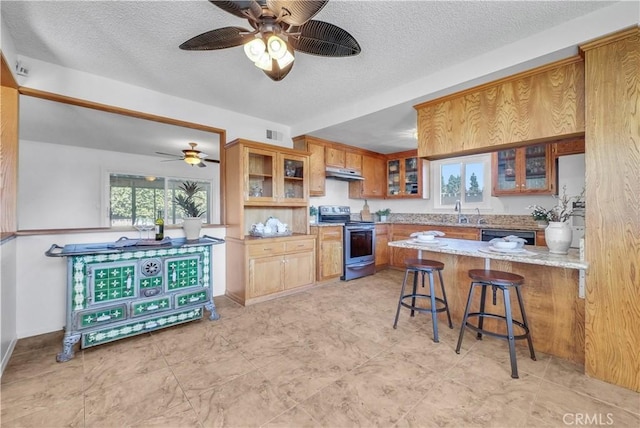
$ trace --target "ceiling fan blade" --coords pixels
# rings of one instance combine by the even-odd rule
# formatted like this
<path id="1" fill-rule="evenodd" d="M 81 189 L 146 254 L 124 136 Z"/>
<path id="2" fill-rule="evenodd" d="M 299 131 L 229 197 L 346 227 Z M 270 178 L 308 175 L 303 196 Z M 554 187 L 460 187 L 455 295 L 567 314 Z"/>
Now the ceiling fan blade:
<path id="1" fill-rule="evenodd" d="M 204 161 L 208 162 L 217 163 L 219 164 L 220 162 L 220 160 L 210 159 L 201 159 Z"/>
<path id="2" fill-rule="evenodd" d="M 253 0 L 245 1 L 224 1 L 210 0 L 210 2 L 225 11 L 238 17 L 243 18 L 248 18 L 241 12 L 248 9 L 257 17 L 261 16 L 262 10 L 260 4 Z"/>
<path id="3" fill-rule="evenodd" d="M 254 37 L 248 34 L 252 31 L 239 27 L 224 27 L 200 34 L 186 41 L 179 46 L 180 49 L 185 50 L 213 50 L 229 48 L 239 46 L 245 43 L 248 39 L 252 39 Z"/>
<path id="4" fill-rule="evenodd" d="M 302 26 L 289 28 L 288 32 L 294 33 L 299 32 L 301 33 L 299 37 L 289 37 L 289 42 L 296 51 L 314 55 L 330 57 L 341 57 L 357 55 L 361 52 L 361 48 L 356 39 L 345 30 L 332 24 L 326 22 L 314 20 L 310 20 Z"/>
<path id="5" fill-rule="evenodd" d="M 156 154 L 164 156 L 169 156 L 180 159 L 182 158 L 178 155 L 172 154 L 161 152 L 155 152 Z"/>
<path id="6" fill-rule="evenodd" d="M 276 16 L 280 16 L 281 11 L 285 12 L 282 18 L 282 21 L 293 26 L 300 26 L 306 22 L 314 16 L 324 7 L 328 0 L 320 1 L 294 0 L 266 0 L 266 5 Z"/>
<path id="7" fill-rule="evenodd" d="M 196 165 L 201 168 L 208 166 L 203 162 L 201 162 Z"/>
<path id="8" fill-rule="evenodd" d="M 181 158 L 175 158 L 177 159 L 172 159 L 162 160 L 159 162 L 167 162 L 180 161 L 184 160 Z"/>

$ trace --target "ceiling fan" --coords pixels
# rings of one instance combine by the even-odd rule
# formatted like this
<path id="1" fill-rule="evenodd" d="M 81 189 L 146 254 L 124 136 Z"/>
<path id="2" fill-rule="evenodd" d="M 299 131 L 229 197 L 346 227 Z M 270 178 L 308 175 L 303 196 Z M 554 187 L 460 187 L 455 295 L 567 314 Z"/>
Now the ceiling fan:
<path id="1" fill-rule="evenodd" d="M 246 19 L 254 30 L 249 30 L 239 27 L 223 27 L 200 34 L 181 44 L 179 48 L 185 50 L 213 50 L 229 48 L 244 45 L 245 54 L 274 81 L 280 81 L 290 72 L 293 66 L 295 51 L 326 57 L 341 57 L 357 55 L 361 49 L 356 39 L 343 29 L 330 23 L 311 19 L 323 8 L 328 1 L 294 0 L 269 0 L 223 1 L 210 0 L 214 5 L 235 16 Z"/>
<path id="2" fill-rule="evenodd" d="M 220 163 L 220 160 L 209 159 L 205 159 L 208 155 L 196 149 L 197 143 L 191 142 L 189 144 L 191 148 L 182 150 L 183 154 L 182 156 L 179 155 L 160 152 L 156 152 L 156 154 L 164 156 L 170 156 L 175 159 L 166 160 L 162 162 L 181 160 L 185 160 L 184 161 L 192 166 L 196 165 L 200 167 L 206 167 L 205 161 L 206 162 Z"/>

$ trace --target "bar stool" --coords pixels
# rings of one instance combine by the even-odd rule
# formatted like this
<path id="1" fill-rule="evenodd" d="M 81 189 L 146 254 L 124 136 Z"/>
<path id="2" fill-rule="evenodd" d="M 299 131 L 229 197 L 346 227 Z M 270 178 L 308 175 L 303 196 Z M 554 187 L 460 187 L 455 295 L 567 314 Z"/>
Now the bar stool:
<path id="1" fill-rule="evenodd" d="M 524 277 L 512 273 L 494 270 L 473 269 L 468 272 L 469 276 L 472 280 L 456 350 L 459 355 L 465 329 L 465 327 L 477 332 L 477 339 L 481 341 L 483 333 L 496 337 L 508 340 L 512 373 L 511 378 L 518 378 L 517 363 L 515 349 L 515 340 L 527 339 L 531 357 L 535 361 L 536 359 L 523 303 L 520 287 L 524 282 Z M 496 306 L 496 293 L 498 289 L 502 291 L 505 311 L 505 316 L 485 311 L 485 303 L 486 291 L 488 287 L 492 288 L 493 296 L 492 303 Z M 483 328 L 484 318 L 493 318 L 506 320 L 507 335 L 489 331 Z M 514 320 L 512 316 L 510 293 L 510 287 L 515 289 L 523 321 Z M 477 286 L 481 287 L 481 296 L 479 312 L 470 312 L 474 288 Z M 474 326 L 468 321 L 469 317 L 478 317 L 478 326 Z M 514 324 L 523 330 L 524 334 L 514 335 Z"/>
<path id="2" fill-rule="evenodd" d="M 405 259 L 406 269 L 402 286 L 393 328 L 396 329 L 398 321 L 401 306 L 411 309 L 411 316 L 414 316 L 415 311 L 426 313 L 431 313 L 433 326 L 434 342 L 439 342 L 437 319 L 437 313 L 446 311 L 448 320 L 449 328 L 453 328 L 442 277 L 443 263 L 437 261 L 422 259 Z M 417 292 L 418 274 L 420 273 L 422 277 L 422 287 L 425 288 L 425 274 L 429 275 L 429 294 L 421 294 Z M 442 298 L 436 297 L 433 277 L 434 271 L 437 271 L 442 292 Z M 413 289 L 411 294 L 405 294 L 405 289 L 410 272 L 414 274 L 413 279 Z M 426 308 L 416 306 L 416 299 L 430 299 L 430 307 Z M 404 301 L 411 299 L 411 303 Z"/>

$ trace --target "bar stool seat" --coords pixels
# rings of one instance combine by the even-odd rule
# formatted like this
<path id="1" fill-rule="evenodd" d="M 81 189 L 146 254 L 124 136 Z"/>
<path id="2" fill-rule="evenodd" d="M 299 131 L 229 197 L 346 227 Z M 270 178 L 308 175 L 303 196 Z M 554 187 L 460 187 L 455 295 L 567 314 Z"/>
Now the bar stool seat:
<path id="1" fill-rule="evenodd" d="M 472 269 L 467 273 L 472 280 L 456 349 L 459 355 L 464 333 L 466 327 L 478 333 L 476 339 L 481 340 L 483 334 L 489 335 L 507 340 L 509 344 L 512 378 L 518 378 L 517 364 L 515 350 L 515 340 L 527 339 L 532 360 L 536 360 L 520 288 L 524 281 L 524 277 L 512 273 L 495 270 Z M 493 295 L 492 302 L 496 306 L 496 290 L 502 290 L 505 311 L 505 315 L 492 313 L 485 310 L 485 302 L 487 287 L 491 287 Z M 488 330 L 483 327 L 484 318 L 491 318 L 504 320 L 506 324 L 507 334 L 503 334 Z M 511 307 L 510 292 L 511 288 L 515 289 L 522 318 L 522 321 L 513 319 Z M 470 312 L 475 286 L 481 287 L 481 296 L 479 312 Z M 478 326 L 473 325 L 469 322 L 469 317 L 478 317 Z M 518 335 L 514 334 L 514 325 L 520 328 L 524 333 Z"/>
<path id="2" fill-rule="evenodd" d="M 444 264 L 438 261 L 423 259 L 411 258 L 405 260 L 406 269 L 399 299 L 393 328 L 396 330 L 401 307 L 403 306 L 411 310 L 411 316 L 413 317 L 416 311 L 423 313 L 431 313 L 432 317 L 433 331 L 433 339 L 435 343 L 439 342 L 437 319 L 437 312 L 446 312 L 447 315 L 449 328 L 453 328 L 442 277 L 442 271 L 444 268 Z M 425 275 L 429 276 L 429 294 L 419 293 L 417 288 L 418 280 L 418 274 L 421 274 L 422 280 L 421 284 L 424 289 L 425 285 Z M 438 274 L 442 296 L 436 298 L 433 274 L 435 270 Z M 411 293 L 405 295 L 405 289 L 410 272 L 413 273 L 413 289 Z M 431 302 L 428 308 L 422 307 L 416 305 L 417 299 L 427 299 Z"/>

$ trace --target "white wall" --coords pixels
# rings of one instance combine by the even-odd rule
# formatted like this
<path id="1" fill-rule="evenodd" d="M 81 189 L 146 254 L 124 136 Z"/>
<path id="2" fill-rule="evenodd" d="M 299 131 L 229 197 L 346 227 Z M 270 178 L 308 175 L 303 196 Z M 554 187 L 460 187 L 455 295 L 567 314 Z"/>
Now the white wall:
<path id="1" fill-rule="evenodd" d="M 15 324 L 17 339 L 60 330 L 65 326 L 65 317 L 67 281 L 67 259 L 62 257 L 46 257 L 45 252 L 54 244 L 62 246 L 67 244 L 82 243 L 112 242 L 124 235 L 134 237 L 136 232 L 131 229 L 131 233 L 125 234 L 121 231 L 112 231 L 92 233 L 62 233 L 19 236 L 17 240 L 16 271 L 19 286 L 17 290 L 15 311 L 17 315 Z M 213 296 L 223 295 L 225 290 L 225 244 L 212 246 L 213 262 Z M 226 233 L 223 227 L 203 227 L 201 234 L 223 239 Z M 166 229 L 165 235 L 173 238 L 184 237 L 182 229 Z M 5 315 L 3 310 L 3 321 Z"/>
<path id="2" fill-rule="evenodd" d="M 108 200 L 108 173 L 122 173 L 191 179 L 214 180 L 213 192 L 212 223 L 219 223 L 220 213 L 219 165 L 209 162 L 206 168 L 192 167 L 183 162 L 162 162 L 162 158 L 155 156 L 144 156 L 38 142 L 21 140 L 19 147 L 18 182 L 18 230 L 56 229 L 98 227 L 109 227 Z"/>

